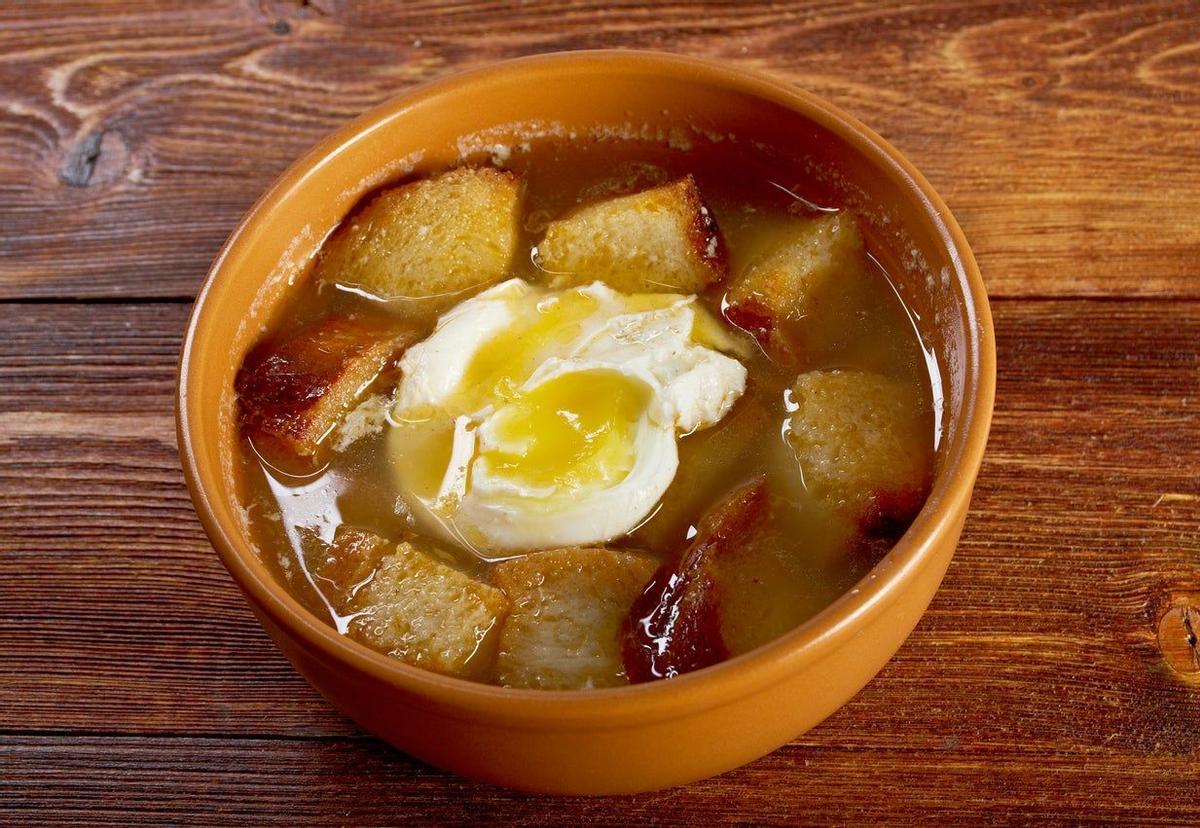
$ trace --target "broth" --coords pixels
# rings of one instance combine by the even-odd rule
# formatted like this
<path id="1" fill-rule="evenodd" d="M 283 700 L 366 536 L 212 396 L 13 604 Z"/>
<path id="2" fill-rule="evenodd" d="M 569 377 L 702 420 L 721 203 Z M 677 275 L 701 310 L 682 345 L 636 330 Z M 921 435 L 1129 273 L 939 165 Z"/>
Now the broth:
<path id="1" fill-rule="evenodd" d="M 935 445 L 935 401 L 925 354 L 909 314 L 889 280 L 890 251 L 874 248 L 869 242 L 864 272 L 834 283 L 816 312 L 785 324 L 802 346 L 792 359 L 771 355 L 751 336 L 739 332 L 748 379 L 745 392 L 730 413 L 717 424 L 679 439 L 679 469 L 659 504 L 633 533 L 604 544 L 612 549 L 640 550 L 663 562 L 695 535 L 701 516 L 736 484 L 760 477 L 771 487 L 773 506 L 754 539 L 714 561 L 719 591 L 721 636 L 729 656 L 747 652 L 797 627 L 855 585 L 889 548 L 908 523 L 873 531 L 810 491 L 789 432 L 797 376 L 803 372 L 848 369 L 882 375 L 912 393 L 920 416 L 919 440 L 906 447 L 932 468 Z M 836 214 L 838 208 L 814 181 L 779 180 L 767 158 L 731 144 L 699 144 L 686 150 L 642 141 L 564 141 L 548 139 L 501 149 L 491 161 L 523 178 L 523 219 L 509 275 L 543 283 L 535 249 L 548 223 L 586 202 L 655 187 L 691 173 L 724 237 L 730 273 L 737 275 L 778 245 L 780 237 L 798 218 Z M 331 544 L 340 525 L 356 526 L 392 540 L 416 536 L 435 554 L 475 578 L 488 582 L 495 564 L 443 539 L 425 537 L 398 496 L 386 428 L 330 455 L 318 470 L 288 467 L 244 438 L 240 470 L 244 506 L 269 566 L 301 603 L 345 633 L 354 614 L 339 612 L 326 580 L 312 571 L 304 549 L 314 538 Z M 298 282 L 272 335 L 283 336 L 329 314 L 350 314 L 389 323 L 401 318 L 424 338 L 447 307 L 471 294 L 428 300 L 378 300 L 361 290 L 309 280 Z M 496 629 L 485 635 L 463 676 L 495 682 Z M 700 294 L 702 303 L 720 320 L 728 297 L 720 286 Z M 371 391 L 387 392 L 397 377 L 386 371 Z"/>

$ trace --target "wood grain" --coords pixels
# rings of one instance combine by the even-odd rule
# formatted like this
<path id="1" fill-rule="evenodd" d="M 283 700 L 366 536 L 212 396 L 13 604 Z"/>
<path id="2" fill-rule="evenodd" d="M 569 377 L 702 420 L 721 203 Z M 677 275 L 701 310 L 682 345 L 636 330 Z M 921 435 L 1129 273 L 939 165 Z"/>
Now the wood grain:
<path id="1" fill-rule="evenodd" d="M 1200 213 L 1200 0 L 817 2 L 354 2 L 350 0 L 64 1 L 0 3 L 0 823 L 571 824 L 1200 824 Z M 717 779 L 658 794 L 608 800 L 534 798 L 468 782 L 421 765 L 362 733 L 310 690 L 268 641 L 204 538 L 182 482 L 171 419 L 175 366 L 189 302 L 217 250 L 242 213 L 291 160 L 347 118 L 417 83 L 511 56 L 595 47 L 666 49 L 769 71 L 836 102 L 885 134 L 925 172 L 953 208 L 974 247 L 995 302 L 1000 373 L 993 435 L 962 543 L 941 591 L 905 647 L 860 695 L 819 727 L 775 754 Z"/>
<path id="2" fill-rule="evenodd" d="M 844 0 L 810 3 L 623 3 L 353 2 L 338 0 L 172 0 L 168 2 L 5 4 L 0 8 L 0 297 L 191 297 L 225 236 L 251 203 L 294 157 L 347 118 L 417 83 L 504 58 L 552 50 L 603 47 L 667 49 L 769 71 L 835 101 L 881 131 L 922 169 L 946 197 L 970 237 L 993 296 L 1200 296 L 1200 143 L 1200 1 L 1138 1 L 866 3 Z"/>
<path id="3" fill-rule="evenodd" d="M 1159 647 L 1159 621 L 1172 606 L 1200 599 L 1200 394 L 1200 301 L 1009 300 L 995 304 L 1001 375 L 993 436 L 962 544 L 939 594 L 909 642 L 864 692 L 822 725 L 784 750 L 727 776 L 674 791 L 611 801 L 540 799 L 473 784 L 421 766 L 356 731 L 298 678 L 262 633 L 196 525 L 178 469 L 168 396 L 187 307 L 173 304 L 0 304 L 0 497 L 5 509 L 0 562 L 0 813 L 104 822 L 241 821 L 293 822 L 297 813 L 316 823 L 473 822 L 500 816 L 512 825 L 581 818 L 597 824 L 759 822 L 951 821 L 982 824 L 1030 819 L 1195 824 L 1200 812 L 1200 678 L 1172 667 Z"/>
<path id="4" fill-rule="evenodd" d="M 1092 820 L 1130 825 L 1196 824 L 1200 807 L 1188 789 L 1194 769 L 1178 758 L 1077 759 L 1052 753 L 966 747 L 949 739 L 926 746 L 868 747 L 825 740 L 801 740 L 754 764 L 706 783 L 649 795 L 600 799 L 536 797 L 462 781 L 419 765 L 372 739 L 311 740 L 167 738 L 153 739 L 81 737 L 70 744 L 47 736 L 12 736 L 0 743 L 0 754 L 14 770 L 4 782 L 29 793 L 18 813 L 32 820 L 51 813 L 56 819 L 123 825 L 192 823 L 238 825 L 484 824 L 679 825 L 1010 824 L 1077 824 L 1084 808 Z"/>

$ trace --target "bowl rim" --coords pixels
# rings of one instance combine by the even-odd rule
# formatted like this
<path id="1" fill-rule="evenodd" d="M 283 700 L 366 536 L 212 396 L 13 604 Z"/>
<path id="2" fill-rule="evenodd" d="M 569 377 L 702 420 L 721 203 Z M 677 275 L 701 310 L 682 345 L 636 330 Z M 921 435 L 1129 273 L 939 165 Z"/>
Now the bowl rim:
<path id="1" fill-rule="evenodd" d="M 196 512 L 223 564 L 255 607 L 324 658 L 364 672 L 455 718 L 486 713 L 491 719 L 530 729 L 601 729 L 686 716 L 731 703 L 820 660 L 895 599 L 956 527 L 956 518 L 965 513 L 985 447 L 994 400 L 995 368 L 994 334 L 984 283 L 961 228 L 927 180 L 900 152 L 850 114 L 778 78 L 709 60 L 655 51 L 589 50 L 543 54 L 491 64 L 421 84 L 368 110 L 330 134 L 291 165 L 246 213 L 217 255 L 197 295 L 181 348 L 176 391 L 177 436 L 182 466 Z M 199 371 L 193 371 L 193 346 L 209 319 L 207 299 L 237 270 L 230 264 L 272 212 L 281 209 L 309 172 L 332 161 L 346 147 L 419 101 L 451 95 L 464 84 L 507 81 L 515 74 L 544 72 L 594 74 L 605 71 L 667 75 L 766 100 L 798 112 L 836 135 L 892 175 L 937 230 L 965 301 L 960 303 L 966 334 L 964 415 L 948 439 L 944 463 L 923 509 L 900 541 L 857 584 L 803 624 L 763 646 L 710 667 L 666 681 L 587 691 L 510 689 L 439 674 L 392 659 L 342 635 L 300 604 L 272 577 L 237 527 L 219 519 L 212 504 L 219 479 L 198 464 L 193 425 L 200 415 L 198 396 L 190 393 Z"/>

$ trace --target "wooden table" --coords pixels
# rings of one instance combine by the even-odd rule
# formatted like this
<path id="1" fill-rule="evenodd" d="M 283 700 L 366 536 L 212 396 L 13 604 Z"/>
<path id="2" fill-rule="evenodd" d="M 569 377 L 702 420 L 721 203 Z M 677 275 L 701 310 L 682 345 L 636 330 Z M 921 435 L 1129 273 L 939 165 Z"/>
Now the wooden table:
<path id="1" fill-rule="evenodd" d="M 6 3 L 0 8 L 0 821 L 375 823 L 392 821 L 623 824 L 642 822 L 984 823 L 1028 820 L 1200 824 L 1200 146 L 1200 2 L 669 3 L 567 4 L 286 2 L 273 0 Z M 423 766 L 359 731 L 305 685 L 266 638 L 206 542 L 183 485 L 174 441 L 172 395 L 176 358 L 191 299 L 220 243 L 260 192 L 318 137 L 358 112 L 418 82 L 515 55 L 601 46 L 676 50 L 775 72 L 861 116 L 912 158 L 947 199 L 973 244 L 992 296 L 999 350 L 999 388 L 992 439 L 960 550 L 931 609 L 892 663 L 847 707 L 789 746 L 743 769 L 687 788 L 631 798 L 550 800 L 477 785 Z"/>

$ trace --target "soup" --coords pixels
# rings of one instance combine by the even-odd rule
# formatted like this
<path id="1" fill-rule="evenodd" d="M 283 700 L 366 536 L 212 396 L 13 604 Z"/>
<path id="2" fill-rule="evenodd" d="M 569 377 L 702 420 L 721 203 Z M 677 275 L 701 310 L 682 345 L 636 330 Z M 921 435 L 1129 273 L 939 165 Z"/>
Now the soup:
<path id="1" fill-rule="evenodd" d="M 936 403 L 917 330 L 888 277 L 889 251 L 872 247 L 853 215 L 830 201 L 815 181 L 776 180 L 769 161 L 727 143 L 678 147 L 644 140 L 544 140 L 494 148 L 490 158 L 406 180 L 368 195 L 326 242 L 307 277 L 296 284 L 278 323 L 247 356 L 238 375 L 242 500 L 267 562 L 298 599 L 344 634 L 401 661 L 463 678 L 520 688 L 583 689 L 670 678 L 751 650 L 793 629 L 853 587 L 905 531 L 927 496 L 933 468 Z"/>

